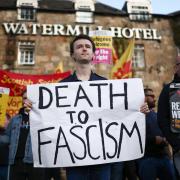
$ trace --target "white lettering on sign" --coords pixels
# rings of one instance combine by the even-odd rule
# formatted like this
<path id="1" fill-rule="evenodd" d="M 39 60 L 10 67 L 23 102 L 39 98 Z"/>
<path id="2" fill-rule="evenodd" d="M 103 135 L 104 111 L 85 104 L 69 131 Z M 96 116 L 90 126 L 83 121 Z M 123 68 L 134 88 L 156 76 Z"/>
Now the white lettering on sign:
<path id="1" fill-rule="evenodd" d="M 172 112 L 172 118 L 176 119 L 180 119 L 180 102 L 171 102 Z"/>
<path id="2" fill-rule="evenodd" d="M 88 34 L 88 32 L 94 29 L 90 26 L 80 25 L 72 25 L 66 24 L 68 25 L 58 24 L 32 24 L 28 25 L 24 23 L 3 23 L 2 25 L 4 28 L 6 33 L 9 34 L 15 34 L 38 35 L 42 35 L 55 36 L 60 35 L 71 36 L 76 36 L 83 32 L 84 34 Z M 117 37 L 121 38 L 123 37 L 128 38 L 132 38 L 135 34 L 135 38 L 138 39 L 158 40 L 162 39 L 161 38 L 158 34 L 157 30 L 155 29 L 131 28 L 113 27 L 106 28 L 106 29 L 102 26 L 98 26 L 94 28 L 96 29 L 94 30 L 110 30 L 112 34 L 113 37 Z"/>
<path id="3" fill-rule="evenodd" d="M 139 112 L 140 107 L 144 101 L 144 97 L 142 81 L 139 79 L 126 79 L 122 80 L 115 80 L 93 81 L 49 84 L 30 85 L 27 89 L 28 98 L 33 102 L 33 107 L 30 113 L 31 136 L 33 152 L 34 165 L 37 167 L 57 167 L 80 166 L 96 164 L 100 164 L 121 161 L 130 160 L 142 157 L 144 153 L 145 139 L 145 115 Z"/>

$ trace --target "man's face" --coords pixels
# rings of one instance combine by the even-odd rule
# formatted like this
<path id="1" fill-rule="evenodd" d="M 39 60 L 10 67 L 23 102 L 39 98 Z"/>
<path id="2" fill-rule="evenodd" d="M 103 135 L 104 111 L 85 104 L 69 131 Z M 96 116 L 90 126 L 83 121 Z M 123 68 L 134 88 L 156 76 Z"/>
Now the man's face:
<path id="1" fill-rule="evenodd" d="M 76 62 L 80 64 L 87 64 L 91 63 L 93 56 L 94 56 L 93 49 L 92 45 L 90 41 L 86 39 L 80 39 L 76 41 L 75 41 L 73 46 L 74 50 L 73 55 L 72 53 L 72 57 L 75 61 Z"/>
<path id="2" fill-rule="evenodd" d="M 177 58 L 175 68 L 175 72 L 178 76 L 179 78 L 180 76 L 180 58 Z"/>
<path id="3" fill-rule="evenodd" d="M 152 92 L 154 91 L 147 91 L 145 96 L 145 100 L 147 103 L 150 109 L 154 108 L 155 106 L 155 102 L 156 102 L 154 93 Z"/>

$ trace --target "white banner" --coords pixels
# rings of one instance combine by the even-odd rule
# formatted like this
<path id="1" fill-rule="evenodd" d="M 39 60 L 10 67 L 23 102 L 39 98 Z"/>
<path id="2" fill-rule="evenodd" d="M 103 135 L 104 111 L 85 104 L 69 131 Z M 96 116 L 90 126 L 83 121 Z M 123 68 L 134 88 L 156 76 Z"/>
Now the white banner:
<path id="1" fill-rule="evenodd" d="M 139 111 L 140 107 L 144 101 L 144 93 L 141 79 L 124 79 L 122 80 L 86 81 L 82 82 L 59 83 L 53 84 L 47 84 L 29 85 L 27 91 L 28 99 L 32 101 L 33 107 L 30 113 L 30 127 L 33 151 L 34 165 L 36 167 L 58 167 L 79 166 L 115 162 L 136 159 L 142 157 L 144 153 L 145 139 L 145 115 Z"/>

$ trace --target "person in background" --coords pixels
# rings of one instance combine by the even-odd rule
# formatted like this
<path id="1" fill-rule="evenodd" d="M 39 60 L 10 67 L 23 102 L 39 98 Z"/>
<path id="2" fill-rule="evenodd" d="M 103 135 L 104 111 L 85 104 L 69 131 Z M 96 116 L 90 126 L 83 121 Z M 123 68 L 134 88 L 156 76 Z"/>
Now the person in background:
<path id="1" fill-rule="evenodd" d="M 168 143 L 166 139 L 163 135 L 158 125 L 157 118 L 157 114 L 154 110 L 155 106 L 156 99 L 155 101 L 155 96 L 152 89 L 144 89 L 145 95 L 145 99 L 148 104 L 150 111 L 150 112 L 146 114 L 146 139 L 145 154 L 143 158 L 137 161 L 138 163 L 139 175 L 141 180 L 155 180 L 159 177 L 159 180 L 176 180 L 174 168 L 172 161 L 169 156 L 168 147 Z"/>
<path id="2" fill-rule="evenodd" d="M 62 82 L 73 82 L 90 81 L 101 80 L 105 80 L 107 79 L 93 72 L 92 71 L 92 61 L 95 51 L 95 44 L 89 36 L 82 34 L 78 35 L 80 36 L 76 36 L 70 45 L 70 54 L 75 64 L 75 70 L 73 74 L 61 81 Z M 111 172 L 111 167 L 112 163 L 107 163 L 109 164 L 92 165 L 73 167 L 68 167 L 66 168 L 67 180 L 110 180 Z M 26 108 L 30 110 L 32 108 L 32 104 L 28 99 L 25 104 Z M 141 112 L 145 112 L 144 113 L 149 111 L 148 107 L 145 103 L 141 108 Z"/>
<path id="3" fill-rule="evenodd" d="M 173 84 L 179 84 L 180 82 L 180 57 L 179 55 L 176 59 L 175 66 L 175 71 L 174 78 L 172 82 L 166 85 L 165 85 L 160 94 L 159 100 L 158 103 L 158 112 L 157 116 L 159 125 L 164 135 L 172 147 L 173 149 L 173 153 L 175 165 L 177 172 L 178 179 L 180 179 L 180 128 L 178 128 L 179 130 L 179 132 L 173 132 L 171 124 L 172 124 L 171 120 L 170 107 L 170 96 L 171 94 L 170 89 L 170 85 Z M 180 100 L 179 95 L 179 88 L 177 88 L 177 90 L 175 94 L 177 95 L 177 104 L 179 104 Z M 177 120 L 179 120 L 180 119 L 178 116 Z M 176 107 L 179 108 L 178 106 Z"/>
<path id="4" fill-rule="evenodd" d="M 4 127 L 0 127 L 0 180 L 7 180 L 8 178 L 8 164 L 10 163 L 8 163 L 9 147 L 9 142 L 8 138 L 5 133 L 5 131 L 10 121 L 10 117 L 7 113 L 6 115 L 5 125 Z"/>
<path id="5" fill-rule="evenodd" d="M 12 180 L 44 180 L 44 169 L 42 168 L 34 168 L 33 165 L 32 147 L 31 142 L 30 134 L 29 113 L 24 107 L 22 107 L 17 115 L 12 118 L 6 130 L 6 134 L 9 138 L 9 158 L 10 170 L 9 179 Z M 27 98 L 27 94 L 26 91 L 24 91 L 22 96 L 23 100 L 23 104 L 24 106 L 24 102 Z"/>

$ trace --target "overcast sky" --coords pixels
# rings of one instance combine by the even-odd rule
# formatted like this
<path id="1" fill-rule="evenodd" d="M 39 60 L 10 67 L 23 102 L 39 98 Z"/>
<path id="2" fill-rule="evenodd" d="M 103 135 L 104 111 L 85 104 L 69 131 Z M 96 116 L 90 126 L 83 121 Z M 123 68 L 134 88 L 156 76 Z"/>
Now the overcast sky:
<path id="1" fill-rule="evenodd" d="M 168 14 L 173 12 L 178 11 L 180 10 L 180 0 L 151 0 L 152 4 L 153 15 L 154 14 Z M 126 0 L 96 0 L 98 1 L 113 7 L 120 9 L 122 9 L 123 5 L 125 1 Z"/>

